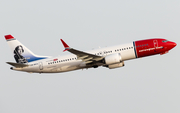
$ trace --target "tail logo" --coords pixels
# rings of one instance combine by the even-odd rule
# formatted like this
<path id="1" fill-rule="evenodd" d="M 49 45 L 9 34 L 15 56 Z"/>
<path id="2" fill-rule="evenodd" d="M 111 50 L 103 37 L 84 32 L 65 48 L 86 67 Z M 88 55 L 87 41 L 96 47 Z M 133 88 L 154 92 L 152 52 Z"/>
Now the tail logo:
<path id="1" fill-rule="evenodd" d="M 20 45 L 16 47 L 14 51 L 14 57 L 17 63 L 28 63 L 28 62 L 25 57 L 22 56 L 22 55 L 24 52 L 24 50 L 22 46 Z"/>

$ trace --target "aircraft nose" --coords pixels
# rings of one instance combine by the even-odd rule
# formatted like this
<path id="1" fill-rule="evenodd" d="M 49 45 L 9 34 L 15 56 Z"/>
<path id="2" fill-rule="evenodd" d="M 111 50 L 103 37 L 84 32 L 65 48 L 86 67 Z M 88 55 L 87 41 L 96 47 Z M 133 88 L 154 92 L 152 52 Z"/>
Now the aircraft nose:
<path id="1" fill-rule="evenodd" d="M 174 42 L 172 42 L 172 45 L 175 47 L 177 44 Z"/>
<path id="2" fill-rule="evenodd" d="M 177 44 L 174 42 L 170 42 L 170 44 L 172 47 L 173 49 Z"/>

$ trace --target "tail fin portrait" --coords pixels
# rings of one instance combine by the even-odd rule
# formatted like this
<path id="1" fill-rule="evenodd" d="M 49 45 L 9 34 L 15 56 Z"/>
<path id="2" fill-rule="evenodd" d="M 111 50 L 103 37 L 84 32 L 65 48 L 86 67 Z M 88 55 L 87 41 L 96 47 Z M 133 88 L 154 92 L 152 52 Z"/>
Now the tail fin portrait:
<path id="1" fill-rule="evenodd" d="M 44 56 L 38 56 L 33 53 L 27 48 L 17 40 L 11 35 L 5 35 L 5 38 L 8 44 L 14 55 L 14 58 L 17 63 L 25 64 L 26 63 L 38 60 L 45 59 L 48 57 Z"/>

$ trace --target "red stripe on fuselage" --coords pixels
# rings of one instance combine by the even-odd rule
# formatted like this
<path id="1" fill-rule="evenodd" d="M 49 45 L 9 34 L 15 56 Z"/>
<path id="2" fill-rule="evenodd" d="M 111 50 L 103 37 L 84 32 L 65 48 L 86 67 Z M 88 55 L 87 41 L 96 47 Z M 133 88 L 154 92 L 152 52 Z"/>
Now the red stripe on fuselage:
<path id="1" fill-rule="evenodd" d="M 165 43 L 161 42 L 166 39 L 154 38 L 156 39 L 151 39 L 143 40 L 135 41 L 135 43 L 137 55 L 138 59 L 140 57 L 150 56 L 151 55 L 159 54 L 165 51 L 166 51 L 164 47 L 165 45 Z"/>

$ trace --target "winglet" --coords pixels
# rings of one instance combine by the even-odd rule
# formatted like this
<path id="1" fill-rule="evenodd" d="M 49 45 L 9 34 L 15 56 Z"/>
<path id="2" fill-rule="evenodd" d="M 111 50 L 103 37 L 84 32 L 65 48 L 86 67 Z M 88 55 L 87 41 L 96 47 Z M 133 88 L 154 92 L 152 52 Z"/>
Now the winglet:
<path id="1" fill-rule="evenodd" d="M 60 39 L 62 43 L 65 48 L 65 50 L 63 52 L 67 51 L 71 48 L 61 39 Z"/>

